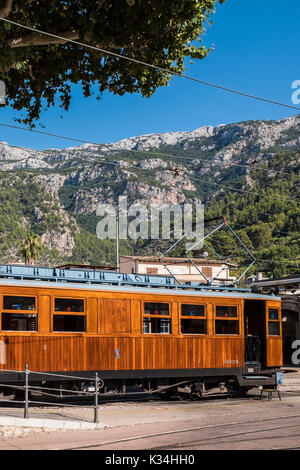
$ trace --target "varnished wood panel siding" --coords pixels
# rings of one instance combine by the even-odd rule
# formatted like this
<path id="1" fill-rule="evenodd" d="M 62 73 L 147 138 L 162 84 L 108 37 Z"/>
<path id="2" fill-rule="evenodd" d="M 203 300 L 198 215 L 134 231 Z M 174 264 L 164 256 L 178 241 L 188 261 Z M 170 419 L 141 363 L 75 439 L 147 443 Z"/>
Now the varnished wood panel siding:
<path id="1" fill-rule="evenodd" d="M 96 297 L 92 297 L 87 299 L 87 333 L 97 333 L 98 329 L 98 314 L 99 310 L 98 305 L 98 298 Z"/>
<path id="2" fill-rule="evenodd" d="M 0 332 L 0 340 L 5 341 L 6 355 L 6 364 L 0 364 L 0 368 L 23 370 L 27 362 L 31 370 L 52 371 L 109 370 L 135 370 L 242 367 L 244 363 L 243 310 L 243 299 L 217 298 L 200 296 L 186 296 L 148 293 L 124 293 L 101 291 L 45 288 L 6 287 L 1 286 L 1 292 L 13 295 L 38 295 L 39 332 Z M 87 333 L 59 333 L 51 332 L 51 308 L 55 297 L 65 297 L 84 298 L 86 307 Z M 173 334 L 143 335 L 142 330 L 142 306 L 144 301 L 153 302 L 169 302 L 172 315 Z M 206 305 L 207 335 L 180 335 L 180 303 L 194 303 Z M 214 335 L 215 315 L 215 305 L 237 305 L 239 310 L 240 336 Z M 280 366 L 282 360 L 281 337 L 267 338 L 267 366 Z M 280 306 L 278 301 L 269 305 Z"/>
<path id="3" fill-rule="evenodd" d="M 283 365 L 282 344 L 282 333 L 281 310 L 281 306 L 280 302 L 276 301 L 267 301 L 266 304 L 267 309 L 266 322 L 267 342 L 266 347 L 267 365 L 268 367 L 281 366 Z M 280 336 L 270 336 L 268 330 L 268 308 L 275 308 L 279 310 L 279 316 Z"/>
<path id="4" fill-rule="evenodd" d="M 282 341 L 280 337 L 269 337 L 267 341 L 267 365 L 268 367 L 277 366 L 282 366 L 283 362 L 282 351 Z"/>
<path id="5" fill-rule="evenodd" d="M 126 299 L 108 299 L 104 298 L 102 302 L 102 305 L 100 309 L 100 333 L 104 334 L 125 333 L 131 333 L 131 319 L 130 304 L 130 300 Z"/>

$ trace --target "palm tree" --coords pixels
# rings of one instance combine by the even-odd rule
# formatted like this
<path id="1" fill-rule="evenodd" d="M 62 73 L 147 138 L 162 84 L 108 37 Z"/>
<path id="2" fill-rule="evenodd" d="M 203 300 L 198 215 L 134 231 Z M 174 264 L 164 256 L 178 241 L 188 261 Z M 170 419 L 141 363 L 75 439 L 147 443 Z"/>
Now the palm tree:
<path id="1" fill-rule="evenodd" d="M 32 232 L 28 232 L 20 244 L 20 248 L 19 253 L 24 260 L 26 265 L 31 265 L 35 264 L 41 253 L 43 251 L 44 247 L 39 236 Z"/>

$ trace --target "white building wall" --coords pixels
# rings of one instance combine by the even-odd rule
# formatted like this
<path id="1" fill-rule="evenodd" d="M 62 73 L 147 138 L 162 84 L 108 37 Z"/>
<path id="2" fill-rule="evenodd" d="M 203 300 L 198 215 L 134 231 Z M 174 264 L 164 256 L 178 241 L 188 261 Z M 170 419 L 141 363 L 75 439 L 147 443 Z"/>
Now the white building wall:
<path id="1" fill-rule="evenodd" d="M 197 270 L 192 264 L 187 264 L 185 265 L 168 265 L 169 270 L 181 281 L 198 281 L 203 282 L 205 279 Z M 230 276 L 229 270 L 227 266 L 223 265 L 213 266 L 215 265 L 198 265 L 200 270 L 204 273 L 207 278 L 216 277 L 221 280 L 229 279 L 233 281 L 235 280 L 235 277 Z M 135 261 L 136 273 L 145 274 L 155 274 L 169 276 L 170 274 L 166 268 L 162 264 L 158 263 L 148 262 L 150 263 Z M 211 276 L 207 269 L 210 271 L 211 269 Z"/>

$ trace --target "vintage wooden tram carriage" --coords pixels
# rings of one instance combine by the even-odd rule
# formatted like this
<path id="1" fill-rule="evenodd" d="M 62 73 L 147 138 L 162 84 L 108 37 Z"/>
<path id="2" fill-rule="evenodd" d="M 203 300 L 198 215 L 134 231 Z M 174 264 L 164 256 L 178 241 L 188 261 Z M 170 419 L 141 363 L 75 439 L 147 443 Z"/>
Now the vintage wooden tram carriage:
<path id="1" fill-rule="evenodd" d="M 32 371 L 54 372 L 81 376 L 84 383 L 96 370 L 105 383 L 104 393 L 114 393 L 126 390 L 126 386 L 134 384 L 146 389 L 152 389 L 185 383 L 191 391 L 200 394 L 220 383 L 227 387 L 246 390 L 259 385 L 276 386 L 276 373 L 282 364 L 281 307 L 279 297 L 256 294 L 245 289 L 198 286 L 178 287 L 172 278 L 158 276 L 118 274 L 113 272 L 76 269 L 59 269 L 2 265 L 0 269 L 0 311 L 1 315 L 0 332 L 0 384 L 16 382 L 21 375 L 11 373 L 6 370 L 23 371 L 26 363 Z"/>

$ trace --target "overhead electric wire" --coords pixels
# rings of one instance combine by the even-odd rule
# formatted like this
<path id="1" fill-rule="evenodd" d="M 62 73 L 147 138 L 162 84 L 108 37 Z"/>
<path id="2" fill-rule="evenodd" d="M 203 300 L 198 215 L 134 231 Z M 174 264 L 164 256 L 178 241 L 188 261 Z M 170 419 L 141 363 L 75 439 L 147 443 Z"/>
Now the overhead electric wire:
<path id="1" fill-rule="evenodd" d="M 273 231 L 284 234 L 291 235 L 291 232 L 281 231 L 274 228 L 272 231 Z M 247 228 L 250 227 L 246 225 L 234 224 L 236 228 L 237 227 L 243 228 Z M 265 222 L 261 221 L 259 222 L 267 223 L 269 222 Z"/>
<path id="2" fill-rule="evenodd" d="M 300 259 L 299 261 L 295 260 L 278 260 L 262 259 L 256 258 L 256 262 L 257 261 L 263 264 L 264 262 L 271 263 L 289 264 L 296 264 L 300 266 Z"/>
<path id="3" fill-rule="evenodd" d="M 265 263 L 263 262 L 270 263 L 292 264 L 300 264 L 300 259 L 299 261 L 295 260 L 280 260 L 260 259 L 256 258 L 256 261 L 260 262 L 260 264 Z M 147 171 L 149 170 L 133 167 L 125 167 L 124 170 L 127 171 L 128 169 L 133 170 L 143 171 Z M 242 190 L 235 188 L 230 188 L 226 186 L 218 185 L 223 187 L 227 189 L 236 190 L 246 193 L 250 192 Z M 101 164 L 114 165 L 119 165 L 119 162 L 103 162 L 102 160 Z M 223 245 L 227 245 L 225 243 L 219 240 L 217 240 L 215 242 Z M 12 146 L 23 150 L 24 150 L 24 148 L 15 146 Z M 244 227 L 246 228 L 248 226 L 243 226 L 239 225 L 240 227 Z M 39 150 L 36 152 L 47 152 L 45 151 L 39 151 Z M 237 256 L 236 254 L 235 258 L 239 258 L 238 254 Z M 205 183 L 209 184 L 212 182 L 207 182 Z M 264 196 L 259 193 L 254 193 L 257 194 Z M 192 178 L 195 179 L 200 179 L 198 178 Z M 289 233 L 287 232 L 281 232 L 284 233 Z M 252 190 L 251 193 L 253 193 Z"/>
<path id="4" fill-rule="evenodd" d="M 103 145 L 95 142 L 74 138 L 68 136 L 64 136 L 57 134 L 44 131 L 41 131 L 34 129 L 24 127 L 5 123 L 0 123 L 0 126 L 5 127 L 21 130 L 29 132 L 36 133 L 49 136 L 71 141 L 75 142 L 79 142 L 84 144 L 101 145 Z M 109 145 L 107 144 L 102 144 L 105 145 Z"/>
<path id="5" fill-rule="evenodd" d="M 215 185 L 224 189 L 228 189 L 233 191 L 237 191 L 246 194 L 252 194 L 257 195 L 262 197 L 266 197 L 267 195 L 265 195 L 261 193 L 253 191 L 248 191 L 238 188 L 236 188 L 222 184 L 216 183 L 212 181 L 208 181 L 204 179 L 195 176 L 195 177 L 189 175 L 189 179 L 199 181 L 207 185 L 211 185 L 209 184 Z M 134 169 L 136 171 L 148 171 L 150 170 L 136 167 L 125 167 L 124 170 Z M 284 197 L 280 196 L 276 197 L 277 196 L 268 196 L 272 199 L 278 200 L 279 198 L 282 202 L 283 198 Z M 292 202 L 296 202 L 296 199 L 292 199 L 286 198 L 284 200 L 287 201 Z"/>
<path id="6" fill-rule="evenodd" d="M 249 225 L 243 225 L 232 223 L 235 225 L 233 226 L 231 222 L 230 225 L 234 230 L 237 230 L 245 228 L 249 228 Z M 291 235 L 291 232 L 283 231 L 278 230 L 274 228 L 275 229 L 271 229 L 272 232 L 275 232 L 283 234 Z M 269 222 L 259 221 L 260 222 L 267 224 L 269 224 Z M 220 215 L 220 219 L 222 218 Z M 269 214 L 271 214 L 270 212 Z M 239 228 L 237 228 L 238 226 Z"/>
<path id="7" fill-rule="evenodd" d="M 156 70 L 183 78 L 208 86 L 220 89 L 225 91 L 261 101 L 293 109 L 300 111 L 300 108 L 246 93 L 209 82 L 204 81 L 194 77 L 188 76 L 182 73 L 174 71 L 138 60 L 124 55 L 105 50 L 101 48 L 70 39 L 34 28 L 0 17 L 0 20 L 31 31 L 40 34 L 49 36 L 93 50 L 125 60 L 133 62 Z M 24 130 L 41 134 L 78 142 L 102 146 L 109 144 L 100 144 L 76 138 L 76 139 L 46 132 L 1 123 L 0 125 L 13 128 Z M 231 163 L 229 165 L 247 168 L 251 170 L 267 171 L 284 175 L 284 174 L 296 176 L 292 173 L 281 172 L 270 169 L 255 168 L 245 165 Z M 260 196 L 265 197 L 263 194 L 251 191 L 247 191 L 223 185 L 213 182 L 204 181 L 205 183 L 215 185 L 227 189 L 244 193 L 256 194 Z M 160 155 L 166 157 L 188 159 L 209 162 L 209 160 L 197 158 L 198 157 L 183 157 L 179 156 L 155 153 L 156 156 Z M 256 260 L 260 262 L 283 263 L 290 263 L 290 261 L 273 260 L 261 259 Z M 203 181 L 200 177 L 190 177 L 191 179 Z M 113 165 L 111 164 L 118 164 L 114 162 L 96 162 Z M 24 150 L 24 148 L 15 146 L 10 146 Z M 35 150 L 35 152 L 44 152 L 46 151 Z M 283 199 L 276 197 L 272 196 L 273 199 Z M 132 151 L 134 150 L 122 149 L 124 151 Z M 285 198 L 288 202 L 293 200 Z M 299 264 L 298 260 L 292 262 Z M 133 170 L 138 170 L 134 166 Z M 116 151 L 120 151 L 120 149 L 116 149 Z M 126 171 L 129 167 L 125 168 Z M 284 233 L 288 232 L 280 232 Z"/>
<path id="8" fill-rule="evenodd" d="M 263 259 L 259 258 L 255 258 L 255 260 L 262 264 L 265 262 L 269 264 L 272 263 L 288 264 L 292 264 L 294 263 L 298 265 L 300 265 L 300 259 L 298 260 L 293 259 L 293 260 L 286 259 L 282 260 Z M 233 256 L 231 255 L 224 258 L 230 259 L 234 259 L 238 258 L 239 259 L 243 256 L 237 254 Z M 216 244 L 221 244 L 225 246 L 229 245 L 218 239 L 215 239 L 214 242 Z M 242 248 L 238 247 L 237 246 L 236 250 L 240 252 L 242 251 Z M 255 257 L 255 251 L 251 252 L 253 253 Z M 246 252 L 245 254 L 244 252 L 244 256 L 247 256 Z"/>
<path id="9" fill-rule="evenodd" d="M 224 189 L 228 189 L 234 191 L 235 191 L 246 194 L 252 194 L 257 195 L 262 197 L 266 197 L 267 195 L 254 191 L 248 191 L 217 183 L 216 183 L 212 181 L 208 181 L 198 177 L 196 177 L 188 176 L 193 180 L 198 180 L 206 184 L 211 184 L 220 187 Z M 280 199 L 282 202 L 283 198 L 282 196 L 271 196 L 267 196 L 275 200 L 276 200 Z M 295 199 L 284 198 L 285 201 L 293 202 L 297 202 L 296 201 Z"/>
<path id="10" fill-rule="evenodd" d="M 225 91 L 272 104 L 300 111 L 300 108 L 290 105 L 265 98 L 250 94 L 202 80 L 191 76 L 162 67 L 151 64 L 128 56 L 103 49 L 99 47 L 88 44 L 75 40 L 41 30 L 10 20 L 6 18 L 0 17 L 0 20 L 8 23 L 42 35 L 44 35 L 61 40 L 83 47 L 109 55 L 113 56 L 117 58 L 135 63 L 166 73 L 190 80 L 198 83 Z"/>
<path id="11" fill-rule="evenodd" d="M 283 260 L 277 260 L 265 259 L 257 258 L 255 257 L 255 261 L 259 262 L 259 264 L 264 264 L 264 262 L 268 263 L 269 264 L 275 263 L 284 264 L 288 264 L 292 265 L 295 264 L 300 266 L 300 258 L 299 261 L 294 259 L 292 260 L 285 259 Z M 239 259 L 239 260 L 244 256 L 237 254 L 234 255 L 224 256 L 224 259 L 230 259 L 230 261 L 234 259 Z M 224 246 L 228 246 L 229 245 L 217 239 L 215 239 L 214 242 L 216 245 L 220 244 Z M 237 247 L 236 250 L 240 252 L 242 251 L 242 248 Z M 245 258 L 246 255 L 247 257 L 247 254 L 243 252 Z M 251 253 L 255 255 L 255 251 Z M 238 267 L 236 268 L 231 268 L 234 269 L 238 269 Z"/>
<path id="12" fill-rule="evenodd" d="M 206 159 L 202 159 L 196 156 L 194 157 L 176 155 L 159 152 L 154 152 L 144 151 L 133 149 L 118 149 L 112 148 L 112 144 L 97 143 L 97 142 L 74 138 L 44 131 L 41 131 L 20 126 L 3 123 L 1 121 L 0 126 L 5 127 L 46 135 L 58 138 L 86 144 L 96 145 L 96 146 L 108 148 L 112 152 L 129 152 L 137 154 L 141 154 L 150 155 L 156 157 L 165 157 L 175 159 L 190 160 L 194 161 L 196 160 L 208 163 L 213 163 L 213 161 Z M 294 173 L 290 172 L 284 172 L 271 169 L 253 167 L 249 165 L 243 165 L 234 163 L 218 162 L 217 165 L 222 165 L 235 166 L 249 169 L 251 171 L 261 171 L 272 172 L 281 175 L 285 175 L 292 176 L 297 179 L 300 179 L 300 176 L 298 176 Z M 52 150 L 56 150 L 57 149 L 39 150 L 31 149 L 27 149 L 18 146 L 7 144 L 10 147 L 17 148 L 23 150 L 38 152 L 43 153 L 48 153 Z M 97 163 L 101 163 L 100 161 Z"/>
<path id="13" fill-rule="evenodd" d="M 97 46 L 94 46 L 70 39 L 25 25 L 13 21 L 6 18 L 0 17 L 1 20 L 11 24 L 31 31 L 40 34 L 52 37 L 84 47 L 124 59 L 149 67 L 163 71 L 180 77 L 185 78 L 228 91 L 275 104 L 292 108 L 300 111 L 300 108 L 281 103 L 234 90 L 211 83 L 202 81 L 193 77 L 190 77 L 183 74 L 160 67 L 116 53 L 102 49 Z M 43 131 L 39 131 L 1 123 L 0 125 L 13 128 L 35 132 L 41 134 L 83 143 L 89 143 L 95 145 L 107 146 L 109 144 L 101 144 L 81 139 L 68 137 L 50 133 Z M 293 175 L 294 177 L 298 178 L 295 174 L 268 169 L 256 168 L 247 165 L 243 165 L 232 163 L 229 165 L 247 168 L 251 170 L 266 171 L 281 174 Z M 167 156 L 173 158 L 192 159 L 196 159 L 200 161 L 208 162 L 210 160 L 197 158 L 176 156 L 172 155 L 160 154 L 162 156 Z M 126 150 L 130 152 L 135 150 Z M 157 152 L 156 155 L 160 155 Z M 224 164 L 222 162 L 218 164 Z"/>
<path id="14" fill-rule="evenodd" d="M 207 185 L 211 184 L 222 188 L 228 190 L 235 191 L 246 194 L 253 194 L 257 195 L 261 197 L 267 197 L 261 193 L 252 191 L 248 191 L 238 188 L 236 188 L 222 184 L 217 183 L 212 181 L 208 181 L 198 177 L 189 175 L 189 178 L 193 180 L 200 181 Z M 125 166 L 124 168 L 120 167 L 123 171 L 150 171 L 147 169 L 130 166 Z M 118 166 L 120 162 L 112 162 L 98 161 L 93 163 L 97 165 L 105 164 L 110 165 Z M 285 198 L 284 200 L 291 202 L 296 202 L 296 199 Z M 268 196 L 272 199 L 277 200 L 279 199 L 282 200 L 282 197 Z M 164 171 L 173 171 L 173 169 L 164 169 Z M 22 147 L 15 146 L 16 148 L 24 150 Z M 37 150 L 36 152 L 48 152 L 45 150 L 41 151 Z M 59 168 L 62 169 L 64 168 Z"/>
<path id="15" fill-rule="evenodd" d="M 148 155 L 152 155 L 158 157 L 166 157 L 176 159 L 199 161 L 207 163 L 214 163 L 214 160 L 206 159 L 201 158 L 196 156 L 194 157 L 177 155 L 169 154 L 158 152 L 150 152 L 148 151 L 144 152 L 139 150 L 131 149 L 123 149 L 124 152 L 128 151 L 131 152 L 139 153 Z M 250 165 L 243 165 L 231 162 L 217 162 L 217 165 L 226 165 L 229 167 L 234 166 L 248 169 L 252 171 L 259 171 L 272 172 L 280 175 L 284 175 L 293 176 L 297 179 L 300 179 L 300 176 L 299 176 L 292 172 L 284 172 L 266 168 L 262 168 L 254 167 Z M 114 151 L 121 151 L 119 150 L 111 149 Z M 178 170 L 180 171 L 180 167 Z"/>

